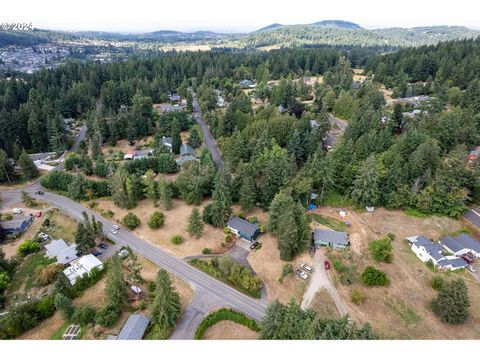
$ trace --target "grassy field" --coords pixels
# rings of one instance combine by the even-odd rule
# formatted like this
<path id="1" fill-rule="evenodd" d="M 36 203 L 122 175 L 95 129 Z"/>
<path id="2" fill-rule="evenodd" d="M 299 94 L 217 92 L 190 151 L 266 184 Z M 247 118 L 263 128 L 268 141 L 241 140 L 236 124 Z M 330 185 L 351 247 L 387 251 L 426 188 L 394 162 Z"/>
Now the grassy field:
<path id="1" fill-rule="evenodd" d="M 55 239 L 64 239 L 68 243 L 73 243 L 77 226 L 77 222 L 73 219 L 62 213 L 58 209 L 54 209 L 49 212 L 47 216 L 50 220 L 50 225 L 45 229 L 47 233 Z"/>
<path id="2" fill-rule="evenodd" d="M 315 213 L 310 213 L 311 218 L 316 222 L 329 228 L 336 231 L 346 231 L 348 227 L 347 226 L 344 222 L 325 216 Z"/>

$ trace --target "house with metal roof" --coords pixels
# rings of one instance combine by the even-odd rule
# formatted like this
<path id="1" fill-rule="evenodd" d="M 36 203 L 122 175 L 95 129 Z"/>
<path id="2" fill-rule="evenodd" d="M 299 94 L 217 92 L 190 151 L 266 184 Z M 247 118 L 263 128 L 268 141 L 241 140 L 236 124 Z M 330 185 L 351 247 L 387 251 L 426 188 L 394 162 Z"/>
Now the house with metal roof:
<path id="1" fill-rule="evenodd" d="M 77 279 L 80 278 L 86 274 L 90 274 L 91 271 L 95 268 L 102 270 L 103 268 L 103 263 L 97 258 L 93 254 L 89 254 L 77 259 L 70 263 L 70 266 L 63 271 L 72 285 L 76 283 Z"/>
<path id="2" fill-rule="evenodd" d="M 167 137 L 163 136 L 162 139 L 162 145 L 171 152 L 172 150 L 173 145 L 173 141 L 172 137 Z"/>
<path id="3" fill-rule="evenodd" d="M 58 240 L 53 240 L 48 244 L 45 245 L 46 255 L 49 258 L 56 258 L 57 263 L 62 264 L 67 264 L 78 258 L 77 251 L 77 244 L 68 245 L 62 238 Z"/>
<path id="4" fill-rule="evenodd" d="M 456 256 L 461 256 L 470 253 L 476 257 L 480 257 L 480 242 L 467 233 L 462 233 L 456 237 L 446 236 L 440 239 L 440 241 L 445 249 Z"/>
<path id="5" fill-rule="evenodd" d="M 443 250 L 442 244 L 432 242 L 428 239 L 423 236 L 413 236 L 405 239 L 410 245 L 412 250 L 421 261 L 424 262 L 432 261 L 436 265 L 440 260 L 444 259 Z"/>
<path id="6" fill-rule="evenodd" d="M 467 265 L 466 261 L 464 259 L 453 256 L 448 256 L 441 260 L 436 264 L 437 267 L 444 270 L 448 270 L 452 271 L 462 269 L 466 267 Z"/>
<path id="7" fill-rule="evenodd" d="M 250 222 L 237 216 L 230 218 L 227 223 L 227 227 L 231 230 L 230 231 L 236 235 L 249 241 L 253 241 L 257 238 L 260 233 L 260 229 L 258 225 Z"/>
<path id="8" fill-rule="evenodd" d="M 3 232 L 6 234 L 15 236 L 23 232 L 28 229 L 28 227 L 32 224 L 34 217 L 32 216 L 25 216 L 21 215 L 19 216 L 15 216 L 15 218 L 11 220 L 7 221 L 0 221 L 1 226 L 2 224 Z"/>
<path id="9" fill-rule="evenodd" d="M 176 160 L 177 164 L 181 166 L 182 165 L 187 162 L 197 160 L 196 154 L 194 148 L 188 144 L 182 144 L 180 148 L 180 155 L 179 159 Z"/>
<path id="10" fill-rule="evenodd" d="M 116 339 L 119 340 L 141 340 L 143 337 L 148 326 L 150 322 L 150 318 L 142 314 L 131 314 L 121 330 L 119 334 Z"/>
<path id="11" fill-rule="evenodd" d="M 342 232 L 331 230 L 318 229 L 314 229 L 313 236 L 314 243 L 317 248 L 321 246 L 328 246 L 334 249 L 344 249 L 349 245 L 348 236 L 347 232 Z"/>

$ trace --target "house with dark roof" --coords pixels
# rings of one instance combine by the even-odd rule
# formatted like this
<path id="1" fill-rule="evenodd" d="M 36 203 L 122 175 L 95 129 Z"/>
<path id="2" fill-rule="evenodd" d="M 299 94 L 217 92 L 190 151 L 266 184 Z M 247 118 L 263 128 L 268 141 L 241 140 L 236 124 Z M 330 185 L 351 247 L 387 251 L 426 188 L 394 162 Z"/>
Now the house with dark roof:
<path id="1" fill-rule="evenodd" d="M 344 249 L 349 245 L 348 236 L 347 232 L 342 232 L 331 230 L 318 229 L 314 229 L 313 235 L 313 239 L 314 243 L 317 248 L 321 246 L 328 246 L 334 249 Z"/>
<path id="2" fill-rule="evenodd" d="M 22 216 L 17 216 L 13 219 L 8 221 L 0 221 L 0 223 L 2 226 L 4 234 L 16 236 L 21 233 L 22 233 L 27 230 L 30 225 L 32 224 L 34 217 L 32 216 L 26 216 L 20 215 Z"/>
<path id="3" fill-rule="evenodd" d="M 466 261 L 464 259 L 453 256 L 448 256 L 441 260 L 436 264 L 437 267 L 444 270 L 448 270 L 452 271 L 462 269 L 466 267 L 467 265 Z"/>
<path id="4" fill-rule="evenodd" d="M 239 82 L 239 85 L 243 88 L 255 88 L 256 86 L 254 82 L 248 79 L 244 79 Z"/>
<path id="5" fill-rule="evenodd" d="M 227 223 L 227 227 L 231 230 L 230 231 L 236 235 L 249 241 L 253 241 L 257 238 L 260 233 L 260 229 L 258 225 L 250 222 L 237 216 L 230 218 Z"/>
<path id="6" fill-rule="evenodd" d="M 456 237 L 446 236 L 440 239 L 440 241 L 445 249 L 456 256 L 461 256 L 470 253 L 476 257 L 480 257 L 480 242 L 467 233 L 462 233 Z"/>
<path id="7" fill-rule="evenodd" d="M 141 340 L 143 337 L 148 326 L 150 322 L 150 318 L 142 314 L 131 314 L 121 330 L 119 334 L 116 339 L 119 340 Z"/>

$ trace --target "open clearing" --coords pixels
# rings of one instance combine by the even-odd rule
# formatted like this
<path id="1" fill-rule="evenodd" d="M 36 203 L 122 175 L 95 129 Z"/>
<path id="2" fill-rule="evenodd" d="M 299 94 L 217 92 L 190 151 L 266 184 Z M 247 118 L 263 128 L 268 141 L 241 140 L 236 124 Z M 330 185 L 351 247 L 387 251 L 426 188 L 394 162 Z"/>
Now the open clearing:
<path id="1" fill-rule="evenodd" d="M 208 329 L 204 334 L 202 339 L 207 340 L 254 340 L 259 338 L 259 333 L 255 332 L 244 326 L 228 320 L 224 320 L 219 322 Z"/>
<path id="2" fill-rule="evenodd" d="M 205 224 L 203 236 L 198 239 L 189 235 L 186 230 L 188 222 L 193 206 L 187 204 L 183 201 L 174 199 L 172 209 L 166 210 L 159 207 L 155 208 L 151 200 L 141 200 L 134 209 L 128 210 L 122 209 L 114 205 L 112 201 L 108 200 L 96 200 L 97 205 L 94 210 L 100 213 L 104 210 L 111 210 L 114 214 L 112 219 L 121 224 L 121 219 L 130 211 L 136 214 L 141 219 L 141 225 L 133 231 L 137 234 L 154 245 L 158 245 L 178 257 L 183 257 L 199 255 L 204 248 L 209 248 L 215 252 L 222 253 L 225 249 L 221 248 L 221 243 L 226 239 L 222 229 L 215 228 L 209 225 Z M 150 216 L 155 211 L 159 211 L 165 214 L 165 223 L 161 228 L 154 230 L 149 228 L 147 223 Z M 175 245 L 170 242 L 173 235 L 181 235 L 184 239 L 183 243 L 179 245 Z M 205 201 L 198 207 L 200 211 L 209 203 Z"/>
<path id="3" fill-rule="evenodd" d="M 402 211 L 391 211 L 377 208 L 373 213 L 359 213 L 348 210 L 346 218 L 341 218 L 332 207 L 318 209 L 321 214 L 348 221 L 353 225 L 347 230 L 350 234 L 351 248 L 349 252 L 330 252 L 355 274 L 353 285 L 342 284 L 337 276 L 337 288 L 346 306 L 350 317 L 360 323 L 369 322 L 383 337 L 403 339 L 480 339 L 480 285 L 471 281 L 466 281 L 471 301 L 470 318 L 463 326 L 453 326 L 442 323 L 429 309 L 429 304 L 437 294 L 430 286 L 430 280 L 434 273 L 415 256 L 403 239 L 408 236 L 419 234 L 435 239 L 458 230 L 465 224 L 461 221 L 442 217 L 417 218 L 405 215 Z M 393 264 L 377 263 L 371 258 L 368 249 L 368 242 L 382 237 L 391 232 L 396 235 L 393 245 Z M 359 275 L 367 265 L 372 265 L 386 272 L 392 283 L 386 287 L 364 287 L 358 280 Z M 353 289 L 361 290 L 365 297 L 365 303 L 356 306 L 350 299 Z M 466 272 L 459 275 L 471 278 Z M 444 272 L 443 276 L 455 276 Z"/>

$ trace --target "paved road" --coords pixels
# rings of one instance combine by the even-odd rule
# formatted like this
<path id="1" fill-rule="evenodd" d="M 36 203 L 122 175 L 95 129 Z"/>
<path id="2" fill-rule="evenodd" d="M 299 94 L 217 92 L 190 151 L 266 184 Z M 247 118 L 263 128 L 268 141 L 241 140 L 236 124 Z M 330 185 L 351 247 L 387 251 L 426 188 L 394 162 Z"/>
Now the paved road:
<path id="1" fill-rule="evenodd" d="M 164 250 L 157 247 L 124 228 L 116 234 L 108 232 L 107 236 L 119 246 L 128 246 L 138 253 L 159 266 L 190 284 L 201 295 L 196 295 L 197 301 L 192 305 L 203 303 L 202 307 L 198 308 L 190 306 L 191 310 L 183 321 L 186 333 L 178 332 L 176 333 L 177 338 L 192 338 L 191 328 L 197 321 L 197 315 L 208 310 L 207 303 L 211 309 L 223 306 L 232 308 L 258 320 L 262 320 L 265 314 L 266 304 L 251 298 L 191 266 L 183 260 L 175 257 Z M 93 216 L 102 223 L 105 230 L 110 230 L 115 223 L 104 218 L 83 205 L 62 196 L 46 192 L 43 196 L 33 195 L 41 186 L 37 183 L 25 189 L 32 195 L 49 203 L 79 221 L 83 219 L 82 212 L 86 211 L 89 216 Z M 4 193 L 11 198 L 20 199 L 20 191 L 9 191 Z M 206 299 L 204 294 L 208 294 Z"/>
<path id="2" fill-rule="evenodd" d="M 204 141 L 208 148 L 211 154 L 216 167 L 219 171 L 223 169 L 223 161 L 221 157 L 220 152 L 216 144 L 215 140 L 210 132 L 209 128 L 204 119 L 202 115 L 200 107 L 194 93 L 192 91 L 193 101 L 192 103 L 193 107 L 193 115 L 196 120 L 200 125 L 203 135 Z"/>
<path id="3" fill-rule="evenodd" d="M 465 219 L 466 219 L 476 226 L 480 228 L 480 212 L 479 210 L 475 208 L 470 208 L 464 215 Z"/>
<path id="4" fill-rule="evenodd" d="M 75 139 L 74 143 L 70 149 L 66 154 L 65 152 L 65 158 L 68 154 L 68 152 L 74 152 L 78 150 L 79 147 L 81 142 L 85 139 L 87 132 L 87 127 L 88 126 L 84 125 L 80 128 L 78 135 Z M 61 162 L 61 163 L 54 168 L 54 170 L 58 170 L 60 171 L 64 170 L 64 161 Z"/>

